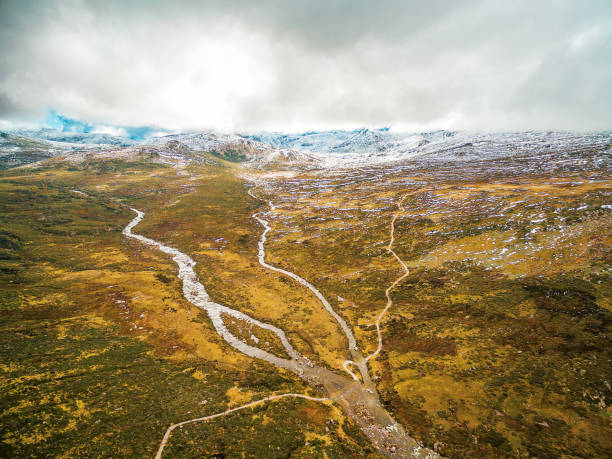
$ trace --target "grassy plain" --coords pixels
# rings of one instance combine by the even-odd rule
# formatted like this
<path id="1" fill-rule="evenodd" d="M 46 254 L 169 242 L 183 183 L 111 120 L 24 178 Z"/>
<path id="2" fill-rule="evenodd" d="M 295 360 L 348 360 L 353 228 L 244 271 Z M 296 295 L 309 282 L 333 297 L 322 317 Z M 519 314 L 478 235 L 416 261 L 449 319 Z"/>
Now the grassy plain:
<path id="1" fill-rule="evenodd" d="M 410 268 L 410 274 L 392 293 L 394 304 L 383 322 L 383 352 L 372 364 L 379 391 L 386 406 L 414 437 L 449 457 L 604 457 L 612 454 L 612 412 L 610 408 L 612 373 L 610 348 L 612 283 L 611 274 L 612 223 L 610 177 L 606 168 L 583 169 L 539 163 L 535 160 L 503 160 L 461 165 L 438 163 L 344 171 L 333 174 L 310 173 L 279 181 L 268 190 L 276 205 L 268 251 L 273 262 L 301 274 L 320 288 L 355 328 L 361 348 L 371 353 L 377 345 L 374 320 L 386 303 L 384 291 L 402 271 L 385 248 L 389 240 L 389 225 L 398 200 L 405 195 L 404 211 L 396 221 L 395 250 Z"/>
<path id="2" fill-rule="evenodd" d="M 410 274 L 392 293 L 394 304 L 382 323 L 384 350 L 370 365 L 384 405 L 413 437 L 449 457 L 604 457 L 612 454 L 610 337 L 612 220 L 609 173 L 603 167 L 555 165 L 533 160 L 497 160 L 461 164 L 425 163 L 322 172 L 306 171 L 277 175 L 250 170 L 251 177 L 267 178 L 256 186 L 258 195 L 274 200 L 275 210 L 248 196 L 243 168 L 213 156 L 187 164 L 165 165 L 146 153 L 115 159 L 92 156 L 82 162 L 54 161 L 0 172 L 0 436 L 0 455 L 9 457 L 152 456 L 169 424 L 215 413 L 277 392 L 313 393 L 294 375 L 238 353 L 217 336 L 206 314 L 184 300 L 174 261 L 164 255 L 120 234 L 138 208 L 147 214 L 134 231 L 175 247 L 195 259 L 197 273 L 213 300 L 282 328 L 296 348 L 310 359 L 337 371 L 348 356 L 347 344 L 336 323 L 307 289 L 258 265 L 256 245 L 262 230 L 251 214 L 261 211 L 272 227 L 267 246 L 268 263 L 291 270 L 316 285 L 351 326 L 365 355 L 376 348 L 375 318 L 386 305 L 385 290 L 403 271 L 387 250 L 390 222 L 403 195 L 405 211 L 397 219 L 394 249 L 410 268 Z M 360 430 L 335 405 L 285 399 L 207 423 L 195 423 L 174 431 L 165 453 L 170 457 L 375 457 Z M 226 325 L 237 335 L 281 356 L 284 350 L 269 332 L 229 318 Z"/>
<path id="3" fill-rule="evenodd" d="M 231 164 L 213 160 L 176 169 L 145 155 L 120 160 L 92 158 L 76 163 L 57 160 L 32 167 L 5 170 L 0 176 L 0 362 L 0 455 L 7 457 L 152 457 L 166 428 L 172 423 L 225 410 L 241 402 L 283 392 L 309 393 L 309 389 L 294 375 L 237 353 L 216 335 L 206 315 L 184 300 L 173 260 L 120 234 L 134 214 L 129 207 L 139 208 L 148 214 L 135 231 L 179 248 L 197 261 L 197 272 L 214 300 L 283 327 L 307 355 L 316 347 L 330 347 L 325 357 L 331 362 L 340 359 L 341 339 L 333 326 L 319 318 L 320 330 L 311 330 L 299 318 L 318 315 L 319 305 L 301 290 L 258 266 L 255 249 L 260 229 L 250 216 L 259 203 L 250 198 Z M 370 449 L 358 429 L 333 406 L 298 400 L 274 402 L 206 425 L 192 425 L 176 431 L 168 446 L 168 456 L 260 457 L 361 456 Z M 247 332 L 263 340 L 270 338 L 255 328 Z"/>

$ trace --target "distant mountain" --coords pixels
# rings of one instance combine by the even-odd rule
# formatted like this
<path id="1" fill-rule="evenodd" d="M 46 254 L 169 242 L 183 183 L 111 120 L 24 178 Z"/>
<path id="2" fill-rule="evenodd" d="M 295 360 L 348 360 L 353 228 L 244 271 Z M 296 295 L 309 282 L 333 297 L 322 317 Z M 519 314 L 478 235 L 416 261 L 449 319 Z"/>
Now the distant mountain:
<path id="1" fill-rule="evenodd" d="M 364 152 L 374 149 L 378 150 L 385 145 L 397 141 L 401 137 L 387 129 L 357 129 L 348 131 L 344 130 L 318 131 L 312 131 L 301 133 L 288 134 L 271 132 L 273 133 L 264 132 L 251 135 L 243 135 L 243 137 L 278 147 L 310 152 L 322 153 L 343 152 Z"/>
<path id="2" fill-rule="evenodd" d="M 204 152 L 212 154 L 222 159 L 234 162 L 250 162 L 265 165 L 272 163 L 279 164 L 314 164 L 319 162 L 316 157 L 307 153 L 277 146 L 232 134 L 224 134 L 211 131 L 205 132 L 192 132 L 163 136 L 151 140 L 151 145 L 172 147 L 173 151 L 181 151 L 181 147 L 192 152 Z"/>
<path id="3" fill-rule="evenodd" d="M 93 130 L 91 125 L 54 114 L 58 129 L 17 130 L 0 133 L 0 151 L 3 167 L 12 167 L 58 155 L 68 155 L 78 152 L 87 154 L 99 151 L 109 155 L 124 153 L 140 148 L 147 148 L 163 157 L 192 161 L 206 161 L 206 153 L 231 162 L 247 163 L 251 167 L 286 166 L 295 167 L 354 167 L 411 161 L 482 161 L 507 157 L 538 156 L 544 160 L 558 161 L 567 158 L 572 162 L 590 159 L 609 164 L 612 147 L 612 136 L 611 132 L 595 133 L 547 132 L 491 133 L 452 132 L 441 130 L 417 133 L 400 133 L 384 129 L 369 129 L 318 131 L 291 134 L 268 132 L 245 135 L 220 133 L 213 131 L 194 131 L 164 135 L 163 131 L 152 132 L 150 128 L 130 128 L 133 132 L 149 136 L 142 140 L 131 138 L 128 130 L 121 127 L 106 127 L 109 132 L 102 132 L 100 125 Z"/>
<path id="4" fill-rule="evenodd" d="M 370 129 L 365 128 L 352 130 L 311 131 L 303 133 L 288 134 L 280 133 L 259 133 L 243 137 L 276 146 L 310 153 L 321 158 L 322 161 L 330 165 L 335 164 L 348 164 L 371 162 L 382 162 L 396 160 L 420 147 L 440 138 L 452 137 L 454 133 L 443 131 L 438 131 L 430 133 L 399 133 L 393 132 L 386 128 L 382 129 Z"/>
<path id="5" fill-rule="evenodd" d="M 86 132 L 75 132 L 59 130 L 48 128 L 33 130 L 18 130 L 10 131 L 14 134 L 32 138 L 57 142 L 77 144 L 108 145 L 126 147 L 135 145 L 142 142 L 125 137 L 100 133 Z"/>
<path id="6" fill-rule="evenodd" d="M 589 134 L 561 132 L 480 133 L 453 132 L 440 130 L 418 133 L 398 133 L 387 130 L 358 129 L 349 131 L 339 130 L 290 134 L 278 133 L 259 133 L 243 137 L 276 146 L 307 152 L 321 159 L 322 163 L 330 167 L 349 167 L 367 164 L 375 164 L 413 160 L 430 161 L 465 161 L 494 159 L 507 156 L 561 153 L 565 155 L 572 154 L 599 152 L 610 153 L 612 138 L 609 132 Z"/>
<path id="7" fill-rule="evenodd" d="M 47 142 L 29 138 L 4 132 L 0 132 L 0 170 L 24 165 L 43 160 L 54 156 L 53 146 Z"/>

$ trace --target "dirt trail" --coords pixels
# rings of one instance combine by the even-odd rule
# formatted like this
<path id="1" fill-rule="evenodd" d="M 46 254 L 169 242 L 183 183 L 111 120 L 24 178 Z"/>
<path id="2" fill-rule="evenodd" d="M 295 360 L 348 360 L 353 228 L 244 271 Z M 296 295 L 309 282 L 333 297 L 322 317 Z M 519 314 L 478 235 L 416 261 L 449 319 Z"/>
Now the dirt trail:
<path id="1" fill-rule="evenodd" d="M 331 401 L 332 399 L 327 397 L 323 398 L 313 397 L 307 395 L 292 393 L 287 393 L 285 394 L 275 395 L 262 398 L 262 399 L 245 404 L 222 412 L 207 416 L 192 419 L 180 422 L 172 425 L 167 429 L 154 459 L 161 459 L 165 447 L 173 430 L 178 427 L 191 423 L 208 421 L 220 417 L 248 408 L 261 404 L 268 401 L 272 401 L 290 397 L 299 398 L 320 402 Z"/>
<path id="2" fill-rule="evenodd" d="M 387 299 L 387 302 L 386 306 L 376 319 L 376 326 L 378 338 L 378 346 L 375 352 L 366 357 L 366 362 L 375 357 L 380 353 L 383 347 L 380 326 L 381 320 L 393 303 L 390 293 L 395 287 L 398 284 L 409 275 L 409 270 L 405 263 L 402 261 L 392 248 L 395 241 L 395 223 L 401 212 L 404 212 L 403 203 L 407 195 L 404 195 L 398 203 L 398 211 L 394 215 L 391 222 L 390 239 L 387 249 L 399 263 L 404 271 L 404 273 L 395 280 L 385 291 L 385 295 Z"/>

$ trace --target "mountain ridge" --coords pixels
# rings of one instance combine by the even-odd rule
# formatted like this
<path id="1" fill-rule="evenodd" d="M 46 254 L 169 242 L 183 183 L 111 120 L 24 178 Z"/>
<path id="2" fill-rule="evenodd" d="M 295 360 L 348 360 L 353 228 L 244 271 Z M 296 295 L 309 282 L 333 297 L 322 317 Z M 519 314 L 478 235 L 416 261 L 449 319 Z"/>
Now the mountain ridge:
<path id="1" fill-rule="evenodd" d="M 135 140 L 128 136 L 105 134 L 97 132 L 67 132 L 62 129 L 43 128 L 36 130 L 17 129 L 3 132 L 0 144 L 0 155 L 4 156 L 18 152 L 32 152 L 33 157 L 69 155 L 77 151 L 93 152 L 97 150 L 110 154 L 114 151 L 147 147 L 164 154 L 186 158 L 184 152 L 189 152 L 190 156 L 207 153 L 227 161 L 247 164 L 253 167 L 281 166 L 338 168 L 412 161 L 480 161 L 512 156 L 559 155 L 576 159 L 582 154 L 586 157 L 599 156 L 605 161 L 612 150 L 612 132 L 586 133 L 532 131 L 512 133 L 474 133 L 439 130 L 417 133 L 400 133 L 385 129 L 368 129 L 313 131 L 298 133 L 263 132 L 252 134 L 224 133 L 211 130 L 168 133 Z M 20 164 L 28 160 L 21 158 Z"/>

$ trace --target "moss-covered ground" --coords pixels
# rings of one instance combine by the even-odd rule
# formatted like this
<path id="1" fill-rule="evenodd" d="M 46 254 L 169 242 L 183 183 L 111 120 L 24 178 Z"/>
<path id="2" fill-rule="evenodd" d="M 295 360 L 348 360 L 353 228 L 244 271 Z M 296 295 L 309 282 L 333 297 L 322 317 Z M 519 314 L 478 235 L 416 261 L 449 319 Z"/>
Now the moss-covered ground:
<path id="1" fill-rule="evenodd" d="M 305 353 L 329 344 L 328 361 L 341 358 L 333 351 L 342 347 L 340 335 L 321 318 L 321 329 L 313 331 L 296 318 L 316 315 L 319 305 L 296 287 L 263 270 L 257 262 L 255 248 L 260 229 L 250 216 L 259 203 L 248 196 L 243 182 L 237 179 L 232 165 L 211 160 L 207 164 L 179 167 L 161 164 L 150 158 L 137 156 L 130 159 L 90 159 L 76 164 L 57 160 L 32 167 L 4 170 L 0 176 L 0 454 L 4 457 L 152 457 L 168 425 L 194 417 L 210 415 L 247 401 L 282 392 L 312 393 L 295 375 L 239 354 L 218 337 L 205 314 L 184 300 L 175 265 L 169 257 L 121 236 L 121 231 L 134 215 L 130 207 L 141 209 L 148 214 L 136 231 L 179 248 L 197 261 L 197 271 L 213 299 L 285 328 Z M 340 457 L 369 455 L 370 447 L 358 430 L 335 406 L 300 400 L 274 402 L 203 425 L 194 424 L 176 431 L 167 448 L 168 457 Z M 270 338 L 256 330 L 248 330 L 252 335 Z"/>
<path id="2" fill-rule="evenodd" d="M 355 331 L 361 349 L 367 354 L 376 348 L 375 318 L 386 305 L 385 290 L 403 271 L 387 250 L 390 222 L 403 195 L 405 211 L 397 218 L 394 249 L 410 268 L 410 274 L 392 293 L 394 304 L 382 322 L 383 351 L 370 366 L 386 409 L 416 438 L 447 457 L 606 457 L 612 455 L 610 338 L 612 217 L 609 171 L 600 165 L 508 159 L 467 163 L 423 163 L 336 171 L 284 173 L 248 172 L 258 178 L 257 195 L 274 200 L 275 210 L 250 197 L 243 167 L 212 156 L 190 163 L 164 164 L 146 153 L 112 159 L 93 156 L 78 163 L 56 160 L 0 172 L 0 455 L 7 457 L 152 457 L 169 424 L 214 413 L 276 393 L 315 393 L 293 374 L 240 354 L 218 337 L 205 313 L 184 300 L 174 262 L 164 254 L 122 236 L 121 231 L 134 216 L 131 206 L 147 213 L 135 231 L 177 248 L 197 261 L 196 272 L 213 300 L 282 328 L 299 352 L 337 372 L 348 355 L 345 336 L 308 289 L 260 266 L 256 247 L 262 229 L 251 215 L 262 211 L 272 227 L 267 244 L 267 262 L 293 271 L 317 286 Z M 285 398 L 208 423 L 195 423 L 175 430 L 165 451 L 168 457 L 352 457 L 375 456 L 360 430 L 334 405 Z M 282 356 L 283 351 L 272 334 L 235 319 L 226 320 L 231 332 Z"/>
<path id="3" fill-rule="evenodd" d="M 375 317 L 386 306 L 384 291 L 403 271 L 387 250 L 390 221 L 400 198 L 405 195 L 404 208 L 396 223 L 395 251 L 408 265 L 411 273 L 392 293 L 394 305 L 383 321 L 383 353 L 371 363 L 384 404 L 412 435 L 448 457 L 604 457 L 612 454 L 611 370 L 612 294 L 611 268 L 612 224 L 610 177 L 606 168 L 586 168 L 540 163 L 535 160 L 501 160 L 478 163 L 428 164 L 371 168 L 330 173 L 306 173 L 273 182 L 267 193 L 279 208 L 270 214 L 274 231 L 269 234 L 269 258 L 276 264 L 301 274 L 320 288 L 356 330 L 361 349 L 371 352 L 376 348 Z"/>

